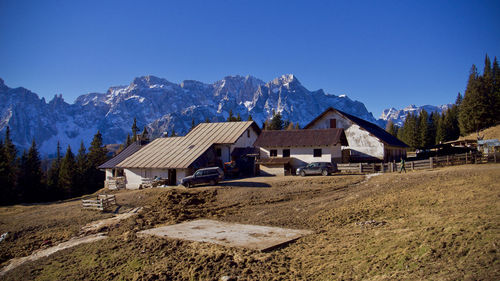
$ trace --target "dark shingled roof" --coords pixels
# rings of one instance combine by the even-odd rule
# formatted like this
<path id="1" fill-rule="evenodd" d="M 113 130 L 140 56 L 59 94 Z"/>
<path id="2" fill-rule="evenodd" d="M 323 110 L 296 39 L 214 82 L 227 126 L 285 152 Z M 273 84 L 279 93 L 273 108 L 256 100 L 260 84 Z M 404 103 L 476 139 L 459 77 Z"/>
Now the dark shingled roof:
<path id="1" fill-rule="evenodd" d="M 330 111 L 336 111 L 358 125 L 362 128 L 382 141 L 387 144 L 392 146 L 407 147 L 409 146 L 403 142 L 386 131 L 382 128 L 372 123 L 334 108 L 330 107 L 303 128 L 307 129 L 313 125 L 317 121 L 321 119 L 324 115 Z"/>
<path id="2" fill-rule="evenodd" d="M 260 135 L 254 144 L 254 146 L 263 147 L 286 147 L 309 146 L 321 146 L 334 145 L 339 143 L 343 145 L 348 145 L 347 139 L 343 129 L 338 128 L 334 129 L 325 129 L 303 130 L 291 130 L 287 131 L 273 130 L 264 130 Z"/>
<path id="3" fill-rule="evenodd" d="M 138 151 L 148 143 L 146 142 L 142 142 L 138 141 L 131 144 L 117 155 L 103 164 L 98 167 L 98 169 L 111 169 L 115 168 L 118 164 L 133 154 Z"/>

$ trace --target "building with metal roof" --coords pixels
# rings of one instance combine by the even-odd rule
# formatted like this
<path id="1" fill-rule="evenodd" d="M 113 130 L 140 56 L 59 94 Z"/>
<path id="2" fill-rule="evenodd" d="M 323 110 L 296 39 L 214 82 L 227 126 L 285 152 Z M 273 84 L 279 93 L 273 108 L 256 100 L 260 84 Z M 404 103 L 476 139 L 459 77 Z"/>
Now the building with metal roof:
<path id="1" fill-rule="evenodd" d="M 182 178 L 190 174 L 199 168 L 211 166 L 221 166 L 222 163 L 231 161 L 231 154 L 235 148 L 241 148 L 252 147 L 260 132 L 260 128 L 252 121 L 247 121 L 243 122 L 200 123 L 185 136 L 181 137 L 174 137 L 160 138 L 156 139 L 137 152 L 131 155 L 115 166 L 124 169 L 127 180 L 127 188 L 137 188 L 144 182 L 156 177 L 167 179 L 170 186 L 179 184 Z"/>
<path id="2" fill-rule="evenodd" d="M 349 145 L 342 147 L 342 154 L 343 162 L 362 162 L 385 161 L 399 161 L 402 157 L 406 157 L 406 149 L 408 146 L 403 142 L 375 124 L 369 122 L 334 108 L 330 107 L 304 127 L 304 129 L 316 129 L 339 128 L 344 129 Z"/>

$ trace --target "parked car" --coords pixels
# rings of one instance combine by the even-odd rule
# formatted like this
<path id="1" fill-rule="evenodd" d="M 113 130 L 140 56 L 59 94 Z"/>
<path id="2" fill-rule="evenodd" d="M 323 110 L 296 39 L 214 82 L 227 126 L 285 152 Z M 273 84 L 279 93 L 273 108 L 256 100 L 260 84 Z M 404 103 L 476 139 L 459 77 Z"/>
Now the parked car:
<path id="1" fill-rule="evenodd" d="M 197 170 L 192 176 L 189 176 L 182 179 L 181 184 L 186 187 L 191 187 L 197 184 L 206 184 L 208 183 L 212 185 L 216 185 L 219 181 L 224 179 L 224 172 L 218 167 L 208 167 L 210 168 L 205 168 Z"/>
<path id="2" fill-rule="evenodd" d="M 312 175 L 321 175 L 326 176 L 332 173 L 337 171 L 337 166 L 329 162 L 314 162 L 307 165 L 308 166 L 301 167 L 296 170 L 296 174 L 301 176 Z"/>

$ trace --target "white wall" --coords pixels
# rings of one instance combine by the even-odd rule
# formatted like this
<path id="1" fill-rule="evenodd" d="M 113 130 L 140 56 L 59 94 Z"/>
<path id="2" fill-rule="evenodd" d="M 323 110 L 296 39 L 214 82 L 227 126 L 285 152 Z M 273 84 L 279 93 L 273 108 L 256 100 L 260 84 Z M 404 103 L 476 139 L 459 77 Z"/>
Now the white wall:
<path id="1" fill-rule="evenodd" d="M 168 169 L 135 169 L 124 169 L 124 173 L 126 178 L 126 189 L 138 189 L 142 181 L 143 178 L 151 178 L 158 177 L 168 179 Z M 186 176 L 186 169 L 177 169 L 176 174 L 176 180 L 177 184 L 180 184 L 182 178 Z"/>
<path id="2" fill-rule="evenodd" d="M 378 158 L 382 160 L 384 159 L 384 143 L 364 129 L 360 128 L 360 126 L 347 119 L 335 112 L 329 112 L 309 128 L 311 129 L 325 129 L 330 128 L 330 119 L 336 119 L 336 127 L 344 129 L 349 145 L 341 148 L 343 149 L 350 149 L 353 156 L 360 157 L 367 155 Z"/>
<path id="3" fill-rule="evenodd" d="M 109 177 L 113 177 L 112 169 L 105 169 L 105 180 L 109 179 L 107 178 Z"/>
<path id="4" fill-rule="evenodd" d="M 238 139 L 232 146 L 231 144 L 231 153 L 235 147 L 253 147 L 253 145 L 258 137 L 257 132 L 252 128 L 254 127 L 249 127 Z M 249 129 L 250 135 L 249 137 L 247 132 Z"/>
<path id="5" fill-rule="evenodd" d="M 332 159 L 336 159 L 341 158 L 341 148 L 340 144 L 335 146 L 329 146 L 307 147 L 271 147 L 260 147 L 260 158 L 270 158 L 270 149 L 276 149 L 278 154 L 277 157 L 283 157 L 283 149 L 290 149 L 290 157 L 294 158 L 290 164 L 294 169 L 305 165 L 312 162 L 332 162 Z M 313 151 L 320 148 L 322 149 L 322 157 L 314 157 Z M 262 170 L 262 164 L 261 167 Z"/>

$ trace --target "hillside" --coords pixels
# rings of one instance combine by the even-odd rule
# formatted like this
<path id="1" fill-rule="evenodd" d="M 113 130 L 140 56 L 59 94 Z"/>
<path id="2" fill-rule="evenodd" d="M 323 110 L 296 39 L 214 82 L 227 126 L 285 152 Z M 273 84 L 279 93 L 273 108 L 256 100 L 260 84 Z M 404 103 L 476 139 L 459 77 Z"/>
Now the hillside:
<path id="1" fill-rule="evenodd" d="M 3 276 L 7 280 L 96 280 L 217 280 L 222 276 L 234 276 L 241 280 L 332 280 L 336 279 L 409 280 L 498 280 L 500 276 L 500 258 L 498 242 L 500 223 L 500 191 L 497 184 L 500 180 L 499 166 L 495 164 L 461 166 L 402 174 L 385 174 L 369 178 L 361 175 L 341 175 L 326 177 L 260 177 L 227 182 L 215 187 L 154 189 L 115 192 L 122 210 L 144 205 L 144 212 L 113 227 L 104 228 L 109 238 L 56 253 L 44 259 L 22 265 Z M 10 232 L 1 249 L 2 267 L 9 258 L 23 256 L 51 241 L 54 245 L 78 233 L 78 229 L 91 220 L 110 216 L 81 210 L 79 200 L 35 206 L 0 207 L 0 233 Z M 196 219 L 209 218 L 223 221 L 312 230 L 315 232 L 286 246 L 267 252 L 259 252 L 204 243 L 147 237 L 137 237 L 135 233 L 144 229 Z"/>
<path id="2" fill-rule="evenodd" d="M 484 136 L 484 139 L 499 139 L 500 141 L 500 125 L 498 125 L 485 129 L 481 130 L 479 133 L 480 136 Z M 468 134 L 470 135 L 460 137 L 459 140 L 468 139 L 477 139 L 477 133 L 471 133 L 473 134 Z"/>

